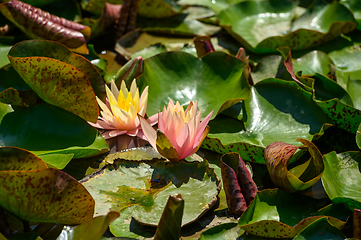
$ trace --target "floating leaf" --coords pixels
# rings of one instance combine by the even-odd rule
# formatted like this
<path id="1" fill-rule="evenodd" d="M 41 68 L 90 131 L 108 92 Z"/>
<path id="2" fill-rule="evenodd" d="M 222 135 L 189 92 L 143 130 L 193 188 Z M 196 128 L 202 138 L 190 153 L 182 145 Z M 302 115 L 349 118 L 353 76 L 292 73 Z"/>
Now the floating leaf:
<path id="1" fill-rule="evenodd" d="M 361 209 L 361 198 L 359 193 L 361 190 L 361 174 L 360 170 L 361 154 L 360 152 L 346 152 L 338 154 L 336 152 L 332 152 L 324 155 L 324 160 L 325 168 L 324 173 L 322 177 L 322 182 L 326 192 L 330 199 L 335 203 L 344 203 L 348 205 L 351 210 L 355 209 Z"/>
<path id="2" fill-rule="evenodd" d="M 22 219 L 35 222 L 48 222 L 68 224 L 79 224 L 87 221 L 92 218 L 94 211 L 94 200 L 84 187 L 73 178 L 65 173 L 56 169 L 48 168 L 38 170 L 22 171 L 0 171 L 0 204 L 3 208 Z"/>
<path id="3" fill-rule="evenodd" d="M 82 180 L 83 184 L 93 196 L 96 202 L 95 216 L 101 215 L 110 209 L 117 211 L 121 211 L 133 205 L 132 216 L 143 224 L 157 226 L 169 195 L 184 194 L 185 207 L 182 221 L 182 225 L 188 224 L 196 220 L 215 204 L 220 188 L 220 182 L 214 172 L 208 166 L 207 162 L 193 162 L 189 163 L 183 160 L 178 163 L 166 163 L 162 161 L 153 161 L 139 162 L 119 160 L 99 171 Z"/>
<path id="4" fill-rule="evenodd" d="M 335 2 L 335 3 L 319 5 L 317 4 L 300 17 L 293 21 L 294 15 L 293 11 L 296 6 L 294 2 L 283 0 L 274 0 L 270 1 L 243 1 L 228 8 L 220 12 L 217 16 L 220 22 L 220 25 L 224 28 L 244 46 L 248 49 L 254 52 L 259 53 L 275 52 L 276 48 L 281 47 L 289 47 L 295 50 L 299 50 L 313 47 L 336 37 L 342 33 L 346 33 L 351 31 L 356 27 L 356 23 L 351 12 L 343 5 Z"/>
<path id="5" fill-rule="evenodd" d="M 159 19 L 140 17 L 137 18 L 137 26 L 148 32 L 160 33 L 165 34 L 175 34 L 183 36 L 190 36 L 192 37 L 198 35 L 202 36 L 205 35 L 211 36 L 218 32 L 222 28 L 213 25 L 205 24 L 197 19 L 208 16 L 214 13 L 206 8 L 192 6 L 184 10 L 179 14 L 170 17 Z"/>
<path id="6" fill-rule="evenodd" d="M 74 158 L 88 157 L 100 154 L 109 151 L 108 146 L 105 141 L 95 128 L 91 127 L 85 120 L 60 108 L 47 104 L 39 104 L 28 108 L 16 108 L 14 112 L 6 114 L 3 119 L 0 126 L 0 146 L 13 146 L 22 148 L 30 151 L 37 155 L 53 153 L 64 154 L 74 154 Z"/>
<path id="7" fill-rule="evenodd" d="M 138 6 L 137 11 L 140 16 L 152 18 L 165 18 L 173 16 L 179 13 L 180 8 L 176 6 L 171 6 L 168 1 L 160 0 L 138 0 Z"/>
<path id="8" fill-rule="evenodd" d="M 40 169 L 47 168 L 47 166 L 45 162 L 41 159 L 35 155 L 23 149 L 11 147 L 0 147 L 0 171 L 12 170 L 15 171 L 37 170 Z"/>
<path id="9" fill-rule="evenodd" d="M 257 83 L 251 89 L 250 97 L 243 101 L 241 116 L 237 119 L 229 117 L 220 116 L 209 122 L 210 132 L 202 145 L 204 147 L 220 153 L 233 152 L 238 152 L 243 160 L 256 162 L 264 164 L 263 150 L 269 144 L 273 142 L 279 141 L 295 145 L 301 145 L 295 140 L 299 137 L 310 141 L 314 138 L 318 138 L 329 125 L 325 124 L 331 120 L 318 113 L 323 112 L 312 99 L 312 94 L 303 90 L 294 82 L 269 78 Z M 243 121 L 237 120 L 242 118 Z"/>
<path id="10" fill-rule="evenodd" d="M 184 208 L 184 200 L 181 194 L 179 194 L 175 197 L 170 195 L 166 204 L 157 228 L 154 238 L 154 240 L 179 240 L 181 235 L 181 226 Z"/>
<path id="11" fill-rule="evenodd" d="M 318 220 L 315 221 L 309 225 L 298 234 L 293 240 L 317 239 L 323 240 L 322 239 L 344 240 L 345 236 L 340 230 L 335 227 L 328 221 L 327 217 L 323 217 Z"/>
<path id="12" fill-rule="evenodd" d="M 57 41 L 81 53 L 88 54 L 85 37 L 90 37 L 90 28 L 86 26 L 52 15 L 30 5 L 17 0 L 13 0 L 0 5 L 0 11 L 12 22 L 26 34 L 33 39 L 37 39 L 39 38 Z"/>
<path id="13" fill-rule="evenodd" d="M 296 139 L 304 145 L 299 147 L 281 142 L 275 142 L 268 145 L 265 149 L 264 153 L 266 164 L 270 177 L 276 186 L 289 192 L 300 191 L 304 190 L 312 186 L 320 179 L 324 169 L 324 167 L 322 155 L 316 146 L 310 141 L 303 139 Z M 288 165 L 298 148 L 307 148 L 311 156 L 309 160 L 290 170 L 288 170 Z"/>
<path id="14" fill-rule="evenodd" d="M 224 223 L 226 224 L 221 224 L 207 230 L 202 233 L 201 234 L 201 238 L 200 236 L 199 240 L 214 240 L 233 239 L 237 239 L 238 235 L 239 236 L 238 232 L 240 229 L 237 224 L 238 223 Z"/>
<path id="15" fill-rule="evenodd" d="M 163 106 L 168 105 L 169 99 L 174 101 L 179 101 L 181 105 L 187 105 L 192 101 L 198 100 L 198 106 L 202 113 L 202 117 L 207 116 L 212 110 L 217 113 L 243 99 L 247 98 L 249 93 L 249 86 L 246 79 L 242 78 L 242 69 L 245 64 L 240 60 L 230 55 L 220 52 L 216 52 L 210 53 L 199 59 L 187 53 L 181 52 L 166 52 L 144 60 L 144 69 L 143 73 L 137 80 L 138 85 L 142 89 L 149 85 L 149 99 L 147 111 L 148 115 L 156 114 Z M 211 115 L 214 118 L 216 114 Z"/>
<path id="16" fill-rule="evenodd" d="M 52 58 L 34 55 L 29 52 L 30 56 L 19 51 L 23 47 L 29 47 L 29 44 L 34 44 L 34 42 L 21 42 L 18 47 L 13 47 L 9 54 L 9 58 L 12 65 L 25 81 L 42 99 L 49 103 L 62 108 L 79 116 L 88 121 L 96 122 L 99 114 L 99 108 L 95 96 L 93 88 L 90 83 L 86 74 L 78 68 L 73 65 Z M 69 62 L 79 62 L 75 65 L 82 65 L 81 60 L 75 60 L 78 58 L 84 58 L 77 55 L 72 55 L 75 57 L 70 57 Z M 48 44 L 46 42 L 38 42 L 40 46 Z M 98 75 L 100 74 L 92 67 Z M 85 63 L 87 63 L 91 65 L 90 61 Z M 71 53 L 68 49 L 68 54 Z"/>
<path id="17" fill-rule="evenodd" d="M 327 216 L 328 221 L 335 227 L 339 229 L 344 226 L 349 216 L 351 211 L 342 204 L 332 204 L 325 207 L 326 199 L 320 200 L 301 195 L 288 193 L 278 189 L 269 189 L 267 190 L 259 191 L 255 199 L 243 214 L 239 220 L 239 226 L 247 232 L 257 236 L 281 238 L 292 238 L 295 236 L 311 223 L 325 216 Z"/>
<path id="18" fill-rule="evenodd" d="M 103 235 L 106 229 L 108 228 L 109 224 L 119 217 L 119 213 L 115 212 L 109 212 L 107 215 L 101 216 L 96 217 L 87 222 L 81 224 L 77 226 L 71 228 L 67 227 L 56 240 L 68 240 L 89 239 L 100 239 Z"/>

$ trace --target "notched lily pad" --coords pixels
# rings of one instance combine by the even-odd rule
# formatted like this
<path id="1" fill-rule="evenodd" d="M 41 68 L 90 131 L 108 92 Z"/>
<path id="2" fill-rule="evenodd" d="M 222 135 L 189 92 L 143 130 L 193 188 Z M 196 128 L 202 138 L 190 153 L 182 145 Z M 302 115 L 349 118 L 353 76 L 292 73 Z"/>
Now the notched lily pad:
<path id="1" fill-rule="evenodd" d="M 201 162 L 187 162 L 183 160 L 178 163 L 174 163 L 159 161 L 148 161 L 138 162 L 122 160 L 118 160 L 82 180 L 83 185 L 87 188 L 94 198 L 96 202 L 95 216 L 101 215 L 110 210 L 117 211 L 122 211 L 132 206 L 132 216 L 140 222 L 147 225 L 157 226 L 161 216 L 169 195 L 174 195 L 183 194 L 185 203 L 184 214 L 182 221 L 183 226 L 195 221 L 216 203 L 221 184 L 213 169 L 209 168 L 207 161 Z"/>
<path id="2" fill-rule="evenodd" d="M 275 52 L 277 47 L 289 47 L 295 50 L 299 50 L 309 48 L 330 40 L 338 36 L 343 33 L 347 33 L 355 29 L 357 24 L 352 14 L 346 7 L 339 3 L 325 4 L 316 5 L 294 21 L 295 9 L 296 5 L 294 2 L 285 0 L 272 0 L 270 1 L 244 1 L 234 5 L 220 12 L 217 16 L 221 26 L 225 29 L 244 46 L 253 52 L 260 53 Z"/>
<path id="3" fill-rule="evenodd" d="M 319 219 L 326 216 L 329 222 L 336 228 L 341 229 L 345 224 L 352 212 L 343 204 L 332 204 L 325 206 L 327 199 L 316 199 L 302 195 L 288 193 L 278 189 L 270 189 L 268 190 L 259 191 L 255 199 L 240 218 L 238 223 L 241 228 L 254 235 L 266 237 L 283 238 L 293 238 L 306 227 L 310 224 Z"/>

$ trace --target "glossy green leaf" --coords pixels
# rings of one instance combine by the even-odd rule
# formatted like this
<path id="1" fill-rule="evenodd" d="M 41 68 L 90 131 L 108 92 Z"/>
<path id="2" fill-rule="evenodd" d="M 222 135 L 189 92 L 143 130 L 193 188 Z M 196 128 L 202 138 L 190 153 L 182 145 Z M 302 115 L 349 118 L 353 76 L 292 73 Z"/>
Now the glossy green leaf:
<path id="1" fill-rule="evenodd" d="M 0 171 L 0 205 L 8 211 L 25 220 L 37 222 L 48 222 L 70 224 L 77 224 L 85 222 L 92 218 L 94 211 L 94 200 L 84 187 L 73 178 L 65 173 L 53 168 L 45 168 L 40 170 L 20 171 Z"/>
<path id="2" fill-rule="evenodd" d="M 11 170 L 16 171 L 37 170 L 42 169 L 47 167 L 46 163 L 41 159 L 35 155 L 23 149 L 11 147 L 0 147 L 0 171 L 2 171 Z"/>
<path id="3" fill-rule="evenodd" d="M 338 154 L 336 152 L 332 152 L 325 155 L 324 156 L 325 169 L 322 178 L 322 182 L 326 192 L 330 199 L 335 203 L 344 203 L 348 205 L 350 209 L 361 209 L 361 198 L 359 193 L 361 190 L 361 175 L 360 168 L 361 156 L 360 152 L 346 152 Z"/>
<path id="4" fill-rule="evenodd" d="M 300 50 L 315 46 L 336 37 L 342 33 L 346 33 L 351 31 L 356 27 L 356 23 L 351 12 L 341 4 L 338 3 L 315 5 L 299 18 L 293 21 L 295 4 L 294 2 L 283 0 L 274 0 L 270 1 L 244 1 L 234 5 L 220 12 L 217 17 L 220 21 L 220 25 L 224 28 L 244 46 L 248 49 L 258 53 L 275 52 L 277 47 L 290 47 L 295 50 Z"/>
<path id="5" fill-rule="evenodd" d="M 181 52 L 167 52 L 155 56 L 148 59 L 144 60 L 144 73 L 137 79 L 138 86 L 142 89 L 149 85 L 149 98 L 147 112 L 149 116 L 154 114 L 167 105 L 171 98 L 174 102 L 179 101 L 181 105 L 188 105 L 190 101 L 198 101 L 198 106 L 202 113 L 203 118 L 213 110 L 214 112 L 212 116 L 214 119 L 217 113 L 234 104 L 240 100 L 248 97 L 249 93 L 249 86 L 246 80 L 242 76 L 242 70 L 244 63 L 238 59 L 230 55 L 219 52 L 213 52 L 199 59 L 187 53 Z"/>
<path id="6" fill-rule="evenodd" d="M 141 16 L 152 18 L 164 18 L 172 16 L 178 14 L 178 10 L 180 10 L 180 7 L 174 4 L 170 5 L 169 2 L 162 0 L 139 0 L 137 4 L 138 4 L 137 13 Z"/>
<path id="7" fill-rule="evenodd" d="M 323 217 L 325 218 L 319 218 L 321 219 L 315 221 L 309 225 L 296 236 L 293 240 L 323 240 L 329 239 L 340 240 L 344 240 L 346 237 L 340 230 L 335 227 L 328 221 L 327 217 Z"/>
<path id="8" fill-rule="evenodd" d="M 9 113 L 5 115 L 0 125 L 0 146 L 13 146 L 26 149 L 36 154 L 36 155 L 53 153 L 64 154 L 74 154 L 74 158 L 87 157 L 103 153 L 109 150 L 105 141 L 95 128 L 91 127 L 85 120 L 60 108 L 47 104 L 41 104 L 26 108 L 16 108 L 14 112 Z"/>
<path id="9" fill-rule="evenodd" d="M 340 0 L 340 4 L 341 3 L 347 7 L 353 14 L 358 24 L 357 27 L 358 30 L 361 30 L 361 6 L 357 0 Z"/>
<path id="10" fill-rule="evenodd" d="M 237 233 L 240 229 L 237 224 L 238 223 L 224 223 L 226 224 L 221 224 L 212 228 L 209 229 L 202 233 L 199 239 L 200 240 L 216 240 L 233 239 L 237 239 L 237 238 L 239 234 Z"/>
<path id="11" fill-rule="evenodd" d="M 166 18 L 159 19 L 140 17 L 137 18 L 137 26 L 148 32 L 171 34 L 175 34 L 184 36 L 207 35 L 212 36 L 221 29 L 219 26 L 217 26 L 201 23 L 198 19 L 207 16 L 213 12 L 208 9 L 199 7 L 192 6 L 182 11 L 182 13 Z"/>
<path id="12" fill-rule="evenodd" d="M 181 227 L 184 208 L 185 201 L 180 193 L 176 197 L 171 195 L 170 195 L 166 204 L 157 228 L 154 238 L 154 240 L 179 240 L 181 235 Z"/>
<path id="13" fill-rule="evenodd" d="M 119 213 L 115 212 L 109 212 L 107 215 L 101 216 L 96 217 L 87 222 L 81 224 L 77 226 L 71 228 L 67 227 L 56 240 L 68 240 L 89 239 L 100 239 L 103 234 L 108 227 L 110 223 L 114 221 L 115 219 L 119 217 Z"/>
<path id="14" fill-rule="evenodd" d="M 202 145 L 204 147 L 220 153 L 233 152 L 238 152 L 244 160 L 256 162 L 260 163 L 264 163 L 263 152 L 264 148 L 270 143 L 279 141 L 298 146 L 301 144 L 295 140 L 300 137 L 309 141 L 322 135 L 324 129 L 328 126 L 324 124 L 330 121 L 324 116 L 318 113 L 323 111 L 313 102 L 311 94 L 301 89 L 295 82 L 285 81 L 277 79 L 265 79 L 252 87 L 250 97 L 243 101 L 243 122 L 233 118 L 221 116 L 209 122 L 210 132 Z"/>
<path id="15" fill-rule="evenodd" d="M 2 120 L 5 115 L 13 111 L 12 107 L 10 105 L 6 104 L 0 102 L 0 124 Z"/>
<path id="16" fill-rule="evenodd" d="M 324 199 L 319 200 L 302 195 L 288 193 L 278 189 L 269 189 L 258 192 L 257 196 L 238 221 L 239 226 L 247 232 L 259 236 L 281 238 L 292 238 L 295 236 L 311 223 L 325 216 L 326 216 L 331 224 L 339 229 L 343 227 L 350 215 L 351 211 L 342 204 L 332 204 L 324 207 L 327 201 Z"/>
<path id="17" fill-rule="evenodd" d="M 207 7 L 211 9 L 215 12 L 218 13 L 223 10 L 230 6 L 233 3 L 240 2 L 240 0 L 236 1 L 224 0 L 179 0 L 177 3 L 181 5 L 196 5 L 203 6 Z"/>
<path id="18" fill-rule="evenodd" d="M 96 202 L 95 216 L 101 215 L 108 210 L 121 211 L 133 205 L 132 215 L 136 220 L 148 225 L 157 226 L 169 195 L 184 194 L 185 207 L 182 222 L 182 226 L 196 220 L 212 206 L 215 204 L 220 188 L 220 182 L 213 170 L 208 167 L 208 163 L 205 161 L 201 163 L 195 162 L 189 163 L 183 160 L 178 163 L 166 163 L 162 161 L 153 161 L 139 162 L 119 160 L 87 178 L 82 180 L 83 184 L 93 196 Z"/>
<path id="19" fill-rule="evenodd" d="M 42 154 L 38 156 L 50 166 L 48 167 L 54 167 L 58 169 L 63 169 L 71 160 L 74 156 L 74 153 L 60 154 L 52 153 L 54 154 Z"/>
<path id="20" fill-rule="evenodd" d="M 293 68 L 295 73 L 302 72 L 302 75 L 315 75 L 316 73 L 324 75 L 330 74 L 334 65 L 334 64 L 331 58 L 325 53 L 321 51 L 314 50 L 296 59 L 293 59 Z"/>
<path id="21" fill-rule="evenodd" d="M 304 145 L 299 147 L 281 142 L 275 142 L 270 144 L 265 148 L 264 155 L 268 171 L 271 179 L 275 184 L 278 187 L 289 192 L 302 191 L 312 186 L 320 179 L 324 169 L 324 167 L 322 155 L 317 147 L 311 142 L 305 139 L 296 139 Z M 311 158 L 305 162 L 289 170 L 288 166 L 295 153 L 299 148 L 307 148 L 311 156 Z"/>

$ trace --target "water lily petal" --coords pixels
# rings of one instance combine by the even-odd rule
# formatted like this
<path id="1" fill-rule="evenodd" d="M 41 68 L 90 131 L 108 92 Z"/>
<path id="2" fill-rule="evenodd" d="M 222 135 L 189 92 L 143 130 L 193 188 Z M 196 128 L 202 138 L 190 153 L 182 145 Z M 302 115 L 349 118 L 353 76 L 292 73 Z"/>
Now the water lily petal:
<path id="1" fill-rule="evenodd" d="M 120 89 L 123 94 L 124 98 L 128 95 L 128 89 L 126 87 L 125 81 L 122 81 L 121 84 L 121 88 Z"/>
<path id="2" fill-rule="evenodd" d="M 114 126 L 106 121 L 99 119 L 98 119 L 97 123 L 93 124 L 95 123 L 88 122 L 90 125 L 96 128 L 103 129 L 117 129 Z"/>
<path id="3" fill-rule="evenodd" d="M 186 151 L 189 147 L 190 140 L 190 136 L 188 124 L 184 124 L 181 130 L 177 136 L 176 141 L 175 140 L 176 144 L 174 146 L 178 153 L 181 159 L 188 156 L 183 156 Z"/>
<path id="4" fill-rule="evenodd" d="M 157 149 L 156 145 L 156 141 L 157 135 L 156 131 L 143 117 L 139 116 L 140 123 L 144 134 L 145 135 L 147 140 L 155 150 Z"/>
<path id="5" fill-rule="evenodd" d="M 213 111 L 211 111 L 203 120 L 199 125 L 198 129 L 197 130 L 197 134 L 195 140 L 196 141 L 198 141 L 198 139 L 201 139 L 204 133 L 204 131 L 212 115 Z"/>
<path id="6" fill-rule="evenodd" d="M 114 81 L 111 81 L 110 85 L 111 83 L 111 91 L 115 98 L 116 99 L 118 99 L 119 93 L 119 91 Z"/>
<path id="7" fill-rule="evenodd" d="M 105 139 L 109 139 L 123 134 L 127 132 L 128 131 L 115 130 L 111 130 L 113 131 L 109 131 L 102 133 L 103 138 Z"/>

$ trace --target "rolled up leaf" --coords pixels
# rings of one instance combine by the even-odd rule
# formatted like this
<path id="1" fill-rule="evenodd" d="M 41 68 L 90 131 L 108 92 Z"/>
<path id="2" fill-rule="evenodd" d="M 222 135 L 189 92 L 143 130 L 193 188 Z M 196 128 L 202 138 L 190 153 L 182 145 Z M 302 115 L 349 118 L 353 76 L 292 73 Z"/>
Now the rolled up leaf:
<path id="1" fill-rule="evenodd" d="M 197 36 L 193 39 L 197 53 L 198 58 L 201 58 L 207 54 L 207 53 L 214 52 L 215 50 L 211 41 L 211 38 L 208 36 Z"/>
<path id="2" fill-rule="evenodd" d="M 257 187 L 252 178 L 246 166 L 238 153 L 226 153 L 221 158 L 221 170 L 223 183 L 223 187 L 226 195 L 227 203 L 229 210 L 229 214 L 239 216 L 246 210 L 252 200 L 253 200 L 257 193 Z"/>
<path id="3" fill-rule="evenodd" d="M 175 197 L 170 195 L 167 202 L 158 225 L 154 238 L 154 240 L 179 240 L 181 235 L 181 230 L 182 220 L 184 208 L 184 200 L 181 194 L 179 194 Z"/>
<path id="4" fill-rule="evenodd" d="M 324 169 L 324 165 L 322 155 L 316 146 L 311 142 L 305 139 L 296 139 L 300 142 L 304 144 L 304 145 L 300 147 L 282 142 L 275 142 L 268 145 L 264 152 L 265 162 L 271 178 L 275 185 L 280 188 L 289 192 L 292 192 L 304 190 L 314 185 L 320 178 Z M 299 148 L 307 148 L 311 156 L 309 160 L 302 164 L 290 170 L 287 169 L 288 165 L 294 154 Z"/>
<path id="5" fill-rule="evenodd" d="M 361 239 L 361 210 L 358 209 L 354 209 L 353 216 L 353 238 L 357 239 Z"/>
<path id="6" fill-rule="evenodd" d="M 21 30 L 31 38 L 36 39 L 45 39 L 57 41 L 80 53 L 88 54 L 88 50 L 86 46 L 86 37 L 90 38 L 90 28 L 88 27 L 63 18 L 60 18 L 42 10 L 34 7 L 26 3 L 17 0 L 13 0 L 0 5 L 0 10 L 6 18 L 7 18 L 12 22 Z"/>

